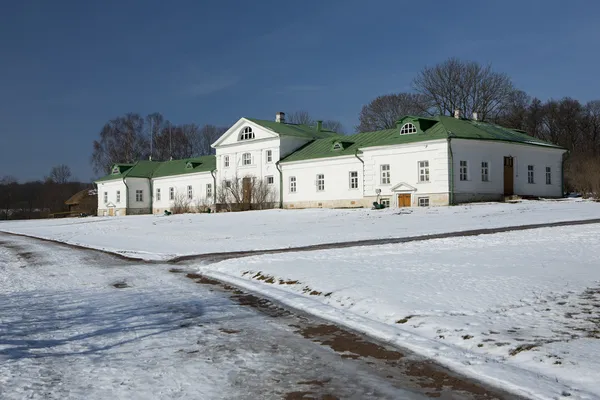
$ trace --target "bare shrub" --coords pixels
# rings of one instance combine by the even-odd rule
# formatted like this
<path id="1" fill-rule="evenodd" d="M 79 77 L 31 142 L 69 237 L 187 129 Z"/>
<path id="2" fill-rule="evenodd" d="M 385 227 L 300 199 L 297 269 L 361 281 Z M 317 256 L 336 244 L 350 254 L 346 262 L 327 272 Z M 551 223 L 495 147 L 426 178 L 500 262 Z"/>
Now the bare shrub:
<path id="1" fill-rule="evenodd" d="M 565 169 L 565 180 L 568 186 L 569 187 L 582 194 L 583 198 L 589 198 L 600 199 L 600 174 L 597 172 L 600 171 L 600 158 L 592 156 L 578 156 L 580 157 L 569 160 Z"/>
<path id="2" fill-rule="evenodd" d="M 174 214 L 182 214 L 191 212 L 191 202 L 188 198 L 185 193 L 179 193 L 175 195 L 171 208 L 171 212 Z"/>
<path id="3" fill-rule="evenodd" d="M 251 176 L 245 176 L 242 178 L 236 176 L 231 179 L 222 181 L 217 193 L 217 201 L 219 205 L 219 209 L 229 211 L 241 211 L 255 209 L 262 209 L 273 208 L 276 203 L 276 195 L 273 184 L 268 184 L 266 179 L 262 179 Z"/>
<path id="4" fill-rule="evenodd" d="M 198 213 L 202 213 L 207 211 L 210 207 L 210 202 L 205 198 L 197 198 L 194 204 L 194 211 Z"/>

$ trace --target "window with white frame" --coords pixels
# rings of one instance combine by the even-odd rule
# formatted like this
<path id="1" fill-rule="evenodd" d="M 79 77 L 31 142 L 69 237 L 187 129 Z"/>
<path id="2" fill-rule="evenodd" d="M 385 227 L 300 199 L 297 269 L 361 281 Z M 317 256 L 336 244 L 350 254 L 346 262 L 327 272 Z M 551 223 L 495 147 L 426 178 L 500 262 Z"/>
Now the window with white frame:
<path id="1" fill-rule="evenodd" d="M 103 194 L 103 200 L 104 204 L 108 203 L 108 194 L 109 193 L 105 192 Z"/>
<path id="2" fill-rule="evenodd" d="M 528 165 L 528 183 L 530 184 L 534 184 L 534 165 Z"/>
<path id="3" fill-rule="evenodd" d="M 136 202 L 143 202 L 143 190 L 136 190 Z"/>
<path id="4" fill-rule="evenodd" d="M 190 200 L 194 199 L 193 198 L 193 189 L 191 185 L 188 185 L 187 188 L 187 198 Z"/>
<path id="5" fill-rule="evenodd" d="M 120 203 L 120 190 L 117 190 L 116 193 L 116 203 Z"/>
<path id="6" fill-rule="evenodd" d="M 267 163 L 271 163 L 272 161 L 272 150 L 267 150 L 266 153 L 266 161 Z"/>
<path id="7" fill-rule="evenodd" d="M 291 176 L 290 178 L 289 176 L 289 192 L 291 193 L 295 193 L 297 188 L 296 184 L 297 186 L 296 178 L 295 176 Z"/>
<path id="8" fill-rule="evenodd" d="M 356 171 L 353 171 L 349 172 L 349 185 L 350 189 L 358 189 L 359 187 L 358 172 Z"/>
<path id="9" fill-rule="evenodd" d="M 254 139 L 255 137 L 255 135 L 251 127 L 244 127 L 240 133 L 239 138 L 240 141 Z"/>
<path id="10" fill-rule="evenodd" d="M 430 176 L 429 167 L 429 163 L 428 159 L 423 161 L 419 161 L 418 163 L 419 167 L 419 182 L 429 182 Z"/>
<path id="11" fill-rule="evenodd" d="M 171 187 L 169 189 L 169 200 L 174 200 L 174 189 L 175 188 Z"/>
<path id="12" fill-rule="evenodd" d="M 418 200 L 418 206 L 421 207 L 429 207 L 429 198 L 427 197 L 419 197 Z"/>
<path id="13" fill-rule="evenodd" d="M 230 166 L 230 159 L 228 155 L 225 155 L 224 158 L 224 167 L 227 168 Z"/>
<path id="14" fill-rule="evenodd" d="M 384 164 L 380 166 L 381 184 L 384 185 L 390 184 L 391 180 L 390 169 L 390 165 L 388 164 Z"/>
<path id="15" fill-rule="evenodd" d="M 552 184 L 551 171 L 551 167 L 546 167 L 546 184 L 550 185 Z"/>
<path id="16" fill-rule="evenodd" d="M 206 198 L 209 199 L 212 197 L 212 184 L 210 183 L 209 182 L 206 186 Z"/>
<path id="17" fill-rule="evenodd" d="M 251 153 L 243 153 L 242 156 L 242 165 L 250 165 L 252 164 L 252 160 Z"/>
<path id="18" fill-rule="evenodd" d="M 388 198 L 381 198 L 379 202 L 381 204 L 385 207 L 388 208 L 390 207 L 390 199 Z"/>
<path id="19" fill-rule="evenodd" d="M 274 177 L 272 176 L 267 176 L 266 179 L 267 184 L 270 185 L 274 184 Z"/>
<path id="20" fill-rule="evenodd" d="M 460 167 L 459 168 L 459 177 L 460 181 L 467 181 L 468 179 L 468 162 L 464 160 L 461 160 L 459 163 Z"/>
<path id="21" fill-rule="evenodd" d="M 159 201 L 161 200 L 161 190 L 162 189 L 158 188 L 156 190 L 156 200 Z"/>
<path id="22" fill-rule="evenodd" d="M 489 180 L 489 163 L 486 161 L 482 161 L 481 164 L 481 180 L 484 182 L 488 182 Z"/>
<path id="23" fill-rule="evenodd" d="M 325 181 L 324 174 L 318 174 L 316 177 L 316 185 L 317 191 L 324 191 L 325 189 Z"/>
<path id="24" fill-rule="evenodd" d="M 403 125 L 400 131 L 400 134 L 412 134 L 417 133 L 417 129 L 415 125 L 411 123 L 407 123 Z"/>

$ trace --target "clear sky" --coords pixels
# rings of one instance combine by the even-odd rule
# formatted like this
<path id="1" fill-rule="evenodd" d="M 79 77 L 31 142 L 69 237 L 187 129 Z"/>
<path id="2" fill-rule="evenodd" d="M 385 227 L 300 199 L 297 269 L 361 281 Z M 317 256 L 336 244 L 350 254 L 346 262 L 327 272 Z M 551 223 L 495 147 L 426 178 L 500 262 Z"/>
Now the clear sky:
<path id="1" fill-rule="evenodd" d="M 412 77 L 423 67 L 441 62 L 452 56 L 492 64 L 495 70 L 508 73 L 518 88 L 543 99 L 570 96 L 583 101 L 600 98 L 599 84 L 600 2 L 596 0 L 410 1 L 393 0 L 213 1 L 115 0 L 93 1 L 69 0 L 4 0 L 0 11 L 0 176 L 13 175 L 20 180 L 41 179 L 53 165 L 64 163 L 71 167 L 77 179 L 87 181 L 94 177 L 89 161 L 93 142 L 105 121 L 128 112 L 148 113 L 158 111 L 175 123 L 214 124 L 228 126 L 243 116 L 272 119 L 277 111 L 308 110 L 315 119 L 339 119 L 348 131 L 354 131 L 361 107 L 380 94 L 410 90 Z"/>

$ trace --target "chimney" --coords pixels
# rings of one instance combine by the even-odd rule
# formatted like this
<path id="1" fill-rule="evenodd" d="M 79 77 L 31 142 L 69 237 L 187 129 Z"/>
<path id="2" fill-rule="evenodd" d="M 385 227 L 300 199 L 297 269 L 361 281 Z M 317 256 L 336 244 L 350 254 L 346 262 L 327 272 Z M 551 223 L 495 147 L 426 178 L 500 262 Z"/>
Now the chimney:
<path id="1" fill-rule="evenodd" d="M 459 119 L 460 117 L 460 109 L 455 109 L 454 112 L 454 118 Z"/>
<path id="2" fill-rule="evenodd" d="M 478 114 L 477 112 L 473 112 L 472 116 L 472 120 L 477 121 L 478 119 Z"/>
<path id="3" fill-rule="evenodd" d="M 276 115 L 276 122 L 281 123 L 285 123 L 285 113 L 283 112 L 277 112 Z"/>
<path id="4" fill-rule="evenodd" d="M 322 128 L 322 122 L 324 121 L 318 120 L 317 123 L 317 132 L 321 132 Z"/>

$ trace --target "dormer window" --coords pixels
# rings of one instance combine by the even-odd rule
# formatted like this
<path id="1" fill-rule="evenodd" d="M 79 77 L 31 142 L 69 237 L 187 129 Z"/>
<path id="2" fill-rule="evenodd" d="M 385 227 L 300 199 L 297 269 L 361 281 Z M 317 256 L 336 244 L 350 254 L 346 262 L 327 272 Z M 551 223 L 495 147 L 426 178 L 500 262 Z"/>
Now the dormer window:
<path id="1" fill-rule="evenodd" d="M 400 133 L 401 135 L 406 134 L 412 134 L 417 133 L 417 129 L 415 125 L 411 123 L 405 123 L 401 128 Z"/>
<path id="2" fill-rule="evenodd" d="M 112 170 L 112 174 L 116 174 L 115 175 L 120 173 L 120 170 L 118 166 L 116 165 L 115 165 Z"/>
<path id="3" fill-rule="evenodd" d="M 185 168 L 187 169 L 191 169 L 193 168 L 193 164 L 191 162 L 187 162 Z"/>
<path id="4" fill-rule="evenodd" d="M 241 132 L 239 136 L 239 141 L 250 140 L 255 138 L 255 135 L 251 127 L 245 127 Z"/>
<path id="5" fill-rule="evenodd" d="M 333 144 L 333 150 L 341 150 L 343 149 L 343 145 L 341 143 L 337 142 Z"/>

